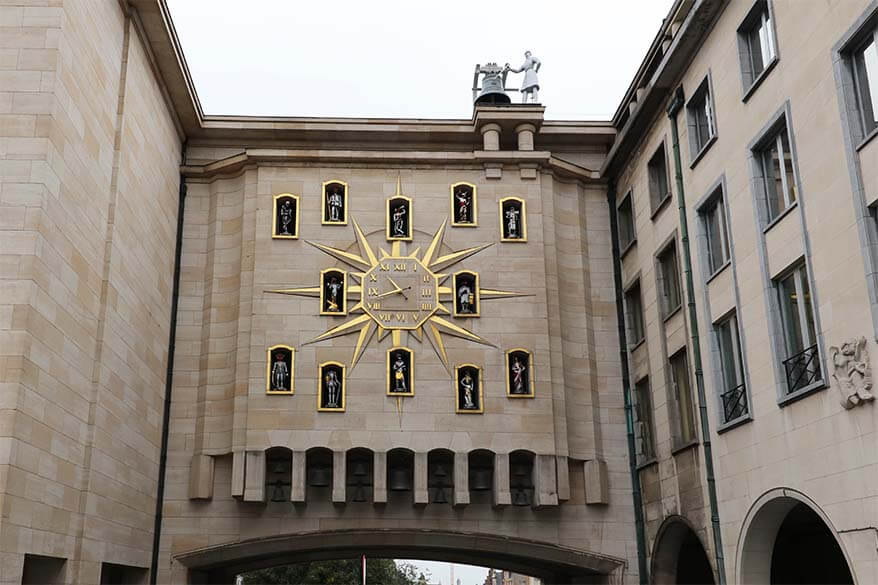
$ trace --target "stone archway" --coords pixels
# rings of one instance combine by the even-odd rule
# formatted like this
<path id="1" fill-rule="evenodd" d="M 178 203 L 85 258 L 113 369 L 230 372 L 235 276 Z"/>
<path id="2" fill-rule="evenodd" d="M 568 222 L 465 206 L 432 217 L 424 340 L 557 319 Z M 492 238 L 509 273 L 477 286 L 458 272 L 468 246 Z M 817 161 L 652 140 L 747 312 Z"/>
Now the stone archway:
<path id="1" fill-rule="evenodd" d="M 652 557 L 652 580 L 655 585 L 713 585 L 715 582 L 713 570 L 705 548 L 697 534 L 683 517 L 673 516 L 665 520 L 658 533 Z"/>
<path id="2" fill-rule="evenodd" d="M 787 489 L 777 489 L 765 494 L 753 505 L 743 525 L 739 545 L 737 573 L 739 583 L 760 583 L 775 585 L 797 584 L 852 585 L 856 583 L 846 554 L 828 518 L 815 503 L 799 492 Z"/>

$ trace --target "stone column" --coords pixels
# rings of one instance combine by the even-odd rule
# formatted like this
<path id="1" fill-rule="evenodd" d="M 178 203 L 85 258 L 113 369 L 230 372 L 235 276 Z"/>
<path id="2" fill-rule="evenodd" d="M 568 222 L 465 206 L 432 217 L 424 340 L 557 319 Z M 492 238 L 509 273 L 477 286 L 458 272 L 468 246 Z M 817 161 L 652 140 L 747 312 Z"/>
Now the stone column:
<path id="1" fill-rule="evenodd" d="M 214 458 L 208 455 L 194 455 L 191 461 L 189 483 L 189 499 L 197 499 L 208 500 L 212 498 L 214 481 Z"/>
<path id="2" fill-rule="evenodd" d="M 234 497 L 243 497 L 244 493 L 245 475 L 245 452 L 242 450 L 237 450 L 232 453 L 231 488 L 231 495 Z"/>
<path id="3" fill-rule="evenodd" d="M 511 504 L 511 495 L 509 485 L 510 480 L 509 475 L 509 456 L 507 452 L 502 454 L 496 454 L 494 458 L 494 470 L 493 477 L 494 481 L 493 498 L 493 505 L 496 507 L 506 506 Z"/>
<path id="4" fill-rule="evenodd" d="M 453 474 L 454 484 L 453 505 L 457 507 L 467 506 L 470 502 L 470 496 L 468 482 L 468 454 L 465 452 L 456 452 L 454 455 L 454 469 Z"/>
<path id="5" fill-rule="evenodd" d="M 265 502 L 265 497 L 264 483 L 265 481 L 265 451 L 246 451 L 245 458 L 245 481 L 243 499 L 250 502 Z"/>
<path id="6" fill-rule="evenodd" d="M 587 505 L 598 504 L 609 504 L 607 468 L 606 464 L 603 460 L 597 459 L 585 461 L 584 467 L 585 485 L 585 500 Z"/>
<path id="7" fill-rule="evenodd" d="M 555 459 L 554 455 L 536 455 L 534 461 L 533 480 L 534 478 L 534 497 L 533 508 L 540 508 L 558 505 L 558 501 L 556 485 L 556 476 Z"/>
<path id="8" fill-rule="evenodd" d="M 335 504 L 346 504 L 346 453 L 343 451 L 333 451 L 333 464 L 332 487 L 332 502 Z"/>
<path id="9" fill-rule="evenodd" d="M 375 451 L 373 459 L 373 502 L 376 504 L 385 504 L 387 501 L 387 453 L 383 452 Z"/>
<path id="10" fill-rule="evenodd" d="M 414 505 L 425 505 L 429 503 L 428 484 L 428 453 L 414 453 Z"/>
<path id="11" fill-rule="evenodd" d="M 564 502 L 570 499 L 569 466 L 568 458 L 565 456 L 556 456 L 557 495 L 559 502 Z"/>
<path id="12" fill-rule="evenodd" d="M 500 151 L 500 137 L 501 127 L 495 123 L 489 123 L 484 125 L 480 128 L 483 138 L 483 149 L 486 151 Z"/>
<path id="13" fill-rule="evenodd" d="M 524 123 L 517 126 L 515 129 L 517 135 L 518 145 L 518 150 L 523 151 L 534 151 L 534 135 L 536 131 L 536 127 L 532 124 L 528 123 Z"/>
<path id="14" fill-rule="evenodd" d="M 291 488 L 290 495 L 290 501 L 297 503 L 301 503 L 306 501 L 306 452 L 302 451 L 293 451 L 292 458 Z"/>
<path id="15" fill-rule="evenodd" d="M 0 574 L 0 585 L 20 585 L 22 582 L 24 563 L 24 554 L 13 553 L 0 553 L 0 562 L 3 570 Z"/>

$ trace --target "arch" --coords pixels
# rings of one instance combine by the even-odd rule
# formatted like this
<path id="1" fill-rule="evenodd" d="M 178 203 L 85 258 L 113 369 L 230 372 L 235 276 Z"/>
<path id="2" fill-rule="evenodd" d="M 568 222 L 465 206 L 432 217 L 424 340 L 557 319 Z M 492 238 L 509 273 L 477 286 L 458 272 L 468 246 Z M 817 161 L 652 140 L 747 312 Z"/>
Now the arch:
<path id="1" fill-rule="evenodd" d="M 509 453 L 509 487 L 511 496 L 512 504 L 518 506 L 528 506 L 533 504 L 534 500 L 534 473 L 535 453 L 528 450 L 516 450 Z"/>
<path id="2" fill-rule="evenodd" d="M 333 483 L 333 452 L 329 449 L 325 447 L 312 447 L 306 451 L 306 500 L 329 499 L 331 495 L 331 491 Z"/>
<path id="3" fill-rule="evenodd" d="M 439 448 L 428 451 L 428 499 L 430 503 L 443 504 L 448 504 L 453 501 L 454 479 L 454 453 L 447 449 Z"/>
<path id="4" fill-rule="evenodd" d="M 265 496 L 269 502 L 289 502 L 292 483 L 292 452 L 289 448 L 282 446 L 276 446 L 265 449 Z"/>
<path id="5" fill-rule="evenodd" d="M 705 585 L 715 583 L 714 571 L 704 545 L 696 531 L 684 517 L 675 515 L 665 519 L 658 531 L 652 555 L 651 568 L 652 580 L 655 585 Z"/>
<path id="6" fill-rule="evenodd" d="M 347 450 L 346 455 L 346 502 L 371 502 L 373 498 L 374 472 L 374 453 L 371 449 L 358 447 Z"/>
<path id="7" fill-rule="evenodd" d="M 386 466 L 387 478 L 386 483 L 388 491 L 388 498 L 394 497 L 394 494 L 402 494 L 408 492 L 409 499 L 413 496 L 414 486 L 414 452 L 408 448 L 399 447 L 391 449 L 387 453 L 387 459 Z"/>
<path id="8" fill-rule="evenodd" d="M 786 553 L 784 549 L 790 545 L 790 534 L 803 532 L 802 525 L 813 531 L 811 544 L 820 544 L 820 550 L 809 554 L 797 554 L 799 568 L 810 571 L 809 576 L 821 583 L 827 581 L 824 571 L 830 571 L 838 575 L 838 571 L 846 572 L 847 581 L 837 577 L 832 580 L 842 583 L 856 583 L 850 559 L 829 518 L 815 502 L 802 493 L 789 488 L 777 488 L 765 493 L 752 505 L 745 518 L 738 540 L 736 568 L 739 583 L 782 583 Z M 798 578 L 797 582 L 807 582 Z"/>

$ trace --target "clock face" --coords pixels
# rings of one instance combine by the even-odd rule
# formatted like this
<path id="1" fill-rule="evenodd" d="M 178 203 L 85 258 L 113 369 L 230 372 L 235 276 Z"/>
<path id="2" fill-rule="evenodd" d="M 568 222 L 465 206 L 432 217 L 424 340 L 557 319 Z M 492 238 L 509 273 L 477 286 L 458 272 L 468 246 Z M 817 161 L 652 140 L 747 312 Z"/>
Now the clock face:
<path id="1" fill-rule="evenodd" d="M 417 259 L 412 257 L 387 256 L 365 273 L 362 282 L 362 301 L 365 312 L 381 326 L 386 329 L 418 329 L 438 308 L 438 280 L 435 274 Z"/>

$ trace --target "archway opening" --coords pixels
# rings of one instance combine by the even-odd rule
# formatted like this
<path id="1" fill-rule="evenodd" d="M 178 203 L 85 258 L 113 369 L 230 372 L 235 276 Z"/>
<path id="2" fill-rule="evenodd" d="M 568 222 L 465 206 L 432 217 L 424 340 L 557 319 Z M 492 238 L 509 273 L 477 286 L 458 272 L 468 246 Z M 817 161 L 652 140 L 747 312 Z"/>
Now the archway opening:
<path id="1" fill-rule="evenodd" d="M 853 585 L 853 579 L 843 553 L 831 531 L 818 515 L 807 505 L 801 502 L 794 505 L 785 516 L 778 529 L 771 556 L 771 585 L 801 584 L 806 585 Z"/>
<path id="2" fill-rule="evenodd" d="M 683 520 L 671 520 L 660 530 L 653 561 L 653 582 L 657 585 L 711 585 L 715 583 L 713 572 L 706 550 L 698 536 Z"/>

